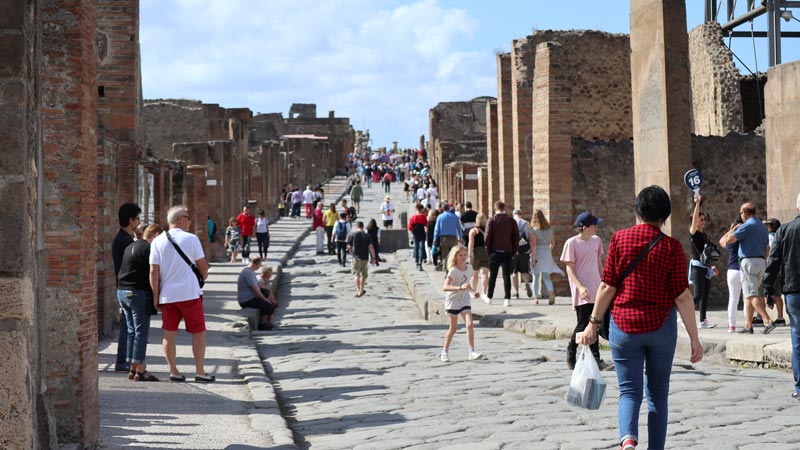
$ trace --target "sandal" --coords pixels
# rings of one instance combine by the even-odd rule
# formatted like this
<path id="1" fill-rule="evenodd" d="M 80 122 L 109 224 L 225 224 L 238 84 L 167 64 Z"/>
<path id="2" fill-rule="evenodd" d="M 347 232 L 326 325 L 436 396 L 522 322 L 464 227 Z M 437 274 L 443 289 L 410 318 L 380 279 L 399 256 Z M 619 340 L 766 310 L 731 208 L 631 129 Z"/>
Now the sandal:
<path id="1" fill-rule="evenodd" d="M 136 374 L 133 379 L 135 381 L 156 382 L 160 380 L 157 377 L 150 373 L 145 371 L 146 372 L 136 372 Z"/>
<path id="2" fill-rule="evenodd" d="M 130 380 L 134 380 L 135 374 L 136 376 L 136 371 L 132 370 L 131 370 L 128 375 L 128 379 Z"/>

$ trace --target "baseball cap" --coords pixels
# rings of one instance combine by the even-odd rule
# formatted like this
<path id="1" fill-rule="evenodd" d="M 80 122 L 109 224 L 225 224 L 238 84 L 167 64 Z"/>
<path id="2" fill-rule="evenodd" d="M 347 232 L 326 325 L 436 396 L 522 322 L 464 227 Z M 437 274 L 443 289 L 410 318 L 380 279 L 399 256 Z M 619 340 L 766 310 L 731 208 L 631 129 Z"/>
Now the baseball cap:
<path id="1" fill-rule="evenodd" d="M 521 215 L 522 213 L 523 212 L 519 209 L 514 209 L 512 212 L 513 215 Z"/>
<path id="2" fill-rule="evenodd" d="M 589 211 L 585 211 L 578 215 L 575 221 L 575 226 L 590 226 L 599 224 L 604 220 L 599 218 L 598 218 L 590 213 Z"/>

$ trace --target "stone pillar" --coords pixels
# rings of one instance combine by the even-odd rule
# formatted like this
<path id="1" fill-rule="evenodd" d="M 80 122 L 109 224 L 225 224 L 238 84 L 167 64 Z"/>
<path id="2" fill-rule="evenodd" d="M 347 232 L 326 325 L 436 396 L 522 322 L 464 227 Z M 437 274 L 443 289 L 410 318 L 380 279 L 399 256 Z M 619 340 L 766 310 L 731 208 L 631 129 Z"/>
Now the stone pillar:
<path id="1" fill-rule="evenodd" d="M 532 89 L 535 51 L 528 39 L 513 40 L 511 59 L 512 57 L 511 84 L 511 99 L 513 130 L 513 206 L 522 210 L 526 216 L 533 206 L 532 161 Z"/>
<path id="2" fill-rule="evenodd" d="M 573 198 L 572 135 L 572 93 L 565 53 L 560 44 L 553 42 L 543 42 L 536 47 L 536 71 L 533 86 L 533 102 L 535 106 L 533 124 L 533 161 L 536 168 L 533 179 L 535 209 L 541 209 L 553 228 L 555 236 L 561 236 L 552 254 L 560 255 L 565 239 L 574 233 L 573 224 L 575 213 L 573 209 Z"/>
<path id="3" fill-rule="evenodd" d="M 688 244 L 688 232 L 690 212 L 693 204 L 690 191 L 684 186 L 683 175 L 692 166 L 691 151 L 692 110 L 688 61 L 688 35 L 686 31 L 686 9 L 684 0 L 638 0 L 631 3 L 631 61 L 635 180 L 637 192 L 648 185 L 658 185 L 664 188 L 672 199 L 672 214 L 663 231 L 682 241 L 686 251 Z"/>
<path id="4" fill-rule="evenodd" d="M 208 215 L 206 190 L 207 178 L 206 166 L 192 165 L 186 168 L 186 174 L 184 182 L 185 192 L 185 205 L 188 209 L 192 219 L 188 231 L 197 235 L 201 242 L 205 254 L 208 255 L 209 245 L 207 230 L 207 217 Z"/>
<path id="5" fill-rule="evenodd" d="M 487 166 L 486 174 L 484 177 L 486 184 L 483 197 L 485 197 L 484 202 L 488 201 L 491 205 L 499 195 L 499 171 L 498 148 L 499 133 L 498 132 L 498 107 L 497 102 L 489 101 L 486 106 Z"/>
<path id="6" fill-rule="evenodd" d="M 797 215 L 796 202 L 800 186 L 800 131 L 796 125 L 800 109 L 800 61 L 792 62 L 771 67 L 768 72 L 768 81 L 765 87 L 766 164 L 767 182 L 767 208 L 769 217 L 775 217 L 785 223 L 793 219 Z"/>
<path id="7" fill-rule="evenodd" d="M 43 218 L 46 264 L 44 312 L 46 327 L 44 336 L 47 359 L 47 386 L 55 411 L 59 443 L 77 443 L 83 448 L 92 448 L 97 445 L 99 434 L 97 283 L 96 189 L 97 177 L 97 116 L 95 34 L 95 2 L 90 0 L 67 2 L 59 0 L 46 0 L 42 2 L 42 54 L 47 56 L 42 63 L 42 111 L 41 116 L 44 157 L 44 178 L 42 200 L 48 212 Z M 131 172 L 130 182 L 135 184 L 135 172 Z"/>
<path id="8" fill-rule="evenodd" d="M 0 9 L 0 53 L 3 57 L 0 66 L 0 102 L 3 112 L 0 116 L 0 207 L 5 217 L 0 224 L 0 308 L 0 370 L 4 375 L 0 396 L 3 400 L 3 417 L 0 421 L 0 433 L 5 447 L 25 449 L 57 447 L 55 436 L 49 432 L 56 427 L 48 394 L 44 388 L 46 337 L 43 332 L 45 308 L 42 251 L 43 246 L 41 188 L 43 173 L 38 87 L 47 74 L 36 58 L 42 52 L 40 34 L 42 0 L 4 2 Z"/>
<path id="9" fill-rule="evenodd" d="M 512 77 L 511 73 L 512 64 L 511 53 L 497 54 L 498 82 L 497 111 L 497 143 L 498 165 L 498 191 L 492 201 L 502 200 L 510 206 L 513 201 L 514 185 L 513 132 Z"/>
<path id="10" fill-rule="evenodd" d="M 479 184 L 478 185 L 478 203 L 473 207 L 477 211 L 486 214 L 488 216 L 491 201 L 490 190 L 490 184 L 488 172 L 489 172 L 487 167 L 480 167 L 478 173 Z"/>

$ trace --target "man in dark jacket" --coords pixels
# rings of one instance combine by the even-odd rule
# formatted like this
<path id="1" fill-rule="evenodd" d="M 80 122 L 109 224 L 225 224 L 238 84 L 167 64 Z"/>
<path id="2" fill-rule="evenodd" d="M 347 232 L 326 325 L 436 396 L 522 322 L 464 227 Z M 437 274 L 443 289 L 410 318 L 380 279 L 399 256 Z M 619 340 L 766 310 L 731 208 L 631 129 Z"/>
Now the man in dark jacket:
<path id="1" fill-rule="evenodd" d="M 785 296 L 787 312 L 790 318 L 790 332 L 792 347 L 792 368 L 794 379 L 794 389 L 793 398 L 800 400 L 800 214 L 794 220 L 781 226 L 777 231 L 768 257 L 764 283 L 767 298 L 774 296 L 774 285 L 776 281 L 781 283 L 782 292 Z M 800 194 L 797 195 L 796 208 L 800 212 Z M 782 273 L 782 280 L 778 279 L 778 273 Z"/>
<path id="2" fill-rule="evenodd" d="M 516 221 L 505 213 L 505 205 L 503 201 L 496 201 L 495 206 L 495 215 L 487 221 L 485 243 L 489 258 L 489 266 L 490 272 L 487 296 L 490 301 L 493 297 L 498 270 L 502 266 L 505 293 L 504 300 L 504 306 L 510 306 L 511 290 L 511 260 L 518 250 L 518 227 Z"/>

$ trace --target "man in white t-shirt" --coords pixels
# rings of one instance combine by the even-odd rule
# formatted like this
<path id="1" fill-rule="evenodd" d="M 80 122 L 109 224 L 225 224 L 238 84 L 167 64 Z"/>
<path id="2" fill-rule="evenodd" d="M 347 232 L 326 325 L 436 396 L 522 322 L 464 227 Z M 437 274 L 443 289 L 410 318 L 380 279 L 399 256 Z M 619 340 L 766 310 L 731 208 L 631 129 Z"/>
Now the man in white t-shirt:
<path id="1" fill-rule="evenodd" d="M 384 201 L 380 207 L 380 212 L 382 213 L 382 217 L 383 223 L 385 228 L 391 229 L 393 225 L 395 207 L 391 201 L 391 197 L 388 195 L 386 195 Z"/>
<path id="2" fill-rule="evenodd" d="M 195 382 L 214 382 L 215 377 L 206 373 L 204 369 L 204 361 L 206 341 L 205 333 L 206 329 L 202 301 L 202 291 L 197 277 L 189 264 L 178 252 L 174 246 L 178 246 L 184 254 L 197 268 L 203 279 L 207 279 L 208 267 L 200 241 L 195 235 L 183 230 L 189 226 L 191 218 L 186 207 L 182 205 L 171 207 L 167 216 L 170 227 L 168 231 L 158 236 L 151 244 L 150 259 L 150 283 L 153 291 L 154 305 L 162 311 L 163 349 L 170 371 L 169 379 L 173 382 L 182 382 L 186 379 L 177 368 L 176 359 L 176 336 L 180 321 L 184 319 L 186 329 L 192 336 L 192 348 L 196 369 Z"/>
<path id="3" fill-rule="evenodd" d="M 313 208 L 313 204 L 316 197 L 314 191 L 311 190 L 311 186 L 309 184 L 304 192 L 303 190 L 302 197 L 306 216 L 307 220 L 312 218 Z"/>

